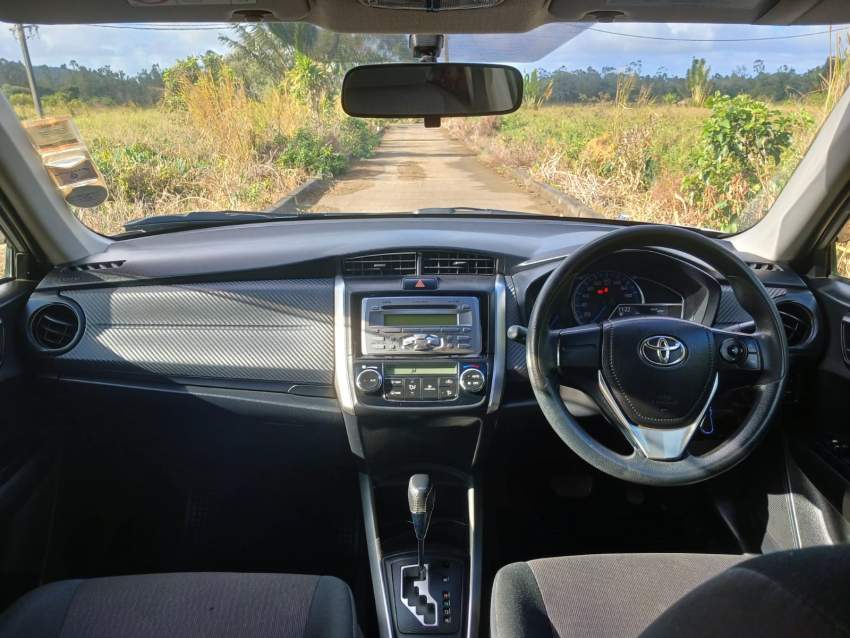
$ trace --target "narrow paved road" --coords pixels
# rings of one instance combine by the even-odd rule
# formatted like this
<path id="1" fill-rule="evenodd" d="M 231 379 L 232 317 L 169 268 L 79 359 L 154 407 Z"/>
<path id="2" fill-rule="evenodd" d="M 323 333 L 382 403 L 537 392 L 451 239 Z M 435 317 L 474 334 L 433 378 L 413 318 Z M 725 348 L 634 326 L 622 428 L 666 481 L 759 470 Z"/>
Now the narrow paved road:
<path id="1" fill-rule="evenodd" d="M 421 124 L 392 125 L 385 133 L 382 141 L 372 158 L 359 161 L 316 201 L 309 205 L 310 211 L 345 212 L 399 212 L 428 207 L 472 207 L 555 214 L 550 204 L 485 165 L 463 144 L 454 140 L 441 128 L 427 129 Z"/>

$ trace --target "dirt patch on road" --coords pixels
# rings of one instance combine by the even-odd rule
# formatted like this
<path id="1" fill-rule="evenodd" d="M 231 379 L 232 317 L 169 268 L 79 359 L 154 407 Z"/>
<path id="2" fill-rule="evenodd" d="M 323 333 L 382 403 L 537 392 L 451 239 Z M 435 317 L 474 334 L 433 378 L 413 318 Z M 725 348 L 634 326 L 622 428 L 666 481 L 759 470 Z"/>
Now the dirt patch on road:
<path id="1" fill-rule="evenodd" d="M 401 180 L 418 180 L 424 178 L 426 174 L 424 169 L 419 163 L 411 161 L 400 162 L 398 166 L 398 175 Z"/>

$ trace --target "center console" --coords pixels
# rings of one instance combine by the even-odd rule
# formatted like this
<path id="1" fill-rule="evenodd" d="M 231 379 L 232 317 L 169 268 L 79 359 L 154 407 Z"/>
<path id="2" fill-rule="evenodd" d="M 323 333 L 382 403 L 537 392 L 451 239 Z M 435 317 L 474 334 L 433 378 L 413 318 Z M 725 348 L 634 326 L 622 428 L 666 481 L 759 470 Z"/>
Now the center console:
<path id="1" fill-rule="evenodd" d="M 360 301 L 360 356 L 354 359 L 353 372 L 357 401 L 363 405 L 377 407 L 468 407 L 482 404 L 487 379 L 488 367 L 483 352 L 483 329 L 478 297 L 470 296 L 407 296 L 363 297 Z"/>
<path id="2" fill-rule="evenodd" d="M 493 422 L 500 403 L 505 366 L 505 283 L 502 275 L 460 277 L 432 277 L 426 282 L 387 277 L 337 277 L 335 293 L 335 386 L 351 448 L 361 464 L 361 495 L 380 638 L 400 638 L 431 635 L 477 638 L 481 584 L 481 532 L 475 461 L 487 424 Z M 422 476 L 432 476 L 440 496 L 433 508 L 427 549 L 411 532 L 412 510 L 403 509 L 405 486 L 411 475 Z"/>

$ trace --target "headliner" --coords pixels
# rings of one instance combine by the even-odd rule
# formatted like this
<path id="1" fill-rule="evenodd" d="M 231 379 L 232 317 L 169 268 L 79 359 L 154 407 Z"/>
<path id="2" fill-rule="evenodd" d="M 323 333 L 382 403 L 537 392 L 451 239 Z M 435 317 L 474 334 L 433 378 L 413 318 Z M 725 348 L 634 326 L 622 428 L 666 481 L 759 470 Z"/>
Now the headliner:
<path id="1" fill-rule="evenodd" d="M 596 21 L 592 11 L 620 12 L 617 22 L 671 22 L 797 25 L 850 23 L 850 2 L 846 0 L 505 0 L 494 8 L 430 12 L 368 8 L 356 0 L 228 0 L 179 0 L 28 0 L 0 3 L 0 20 L 32 24 L 69 24 L 139 22 L 225 22 L 243 19 L 235 12 L 247 10 L 268 12 L 268 19 L 280 21 L 306 21 L 338 32 L 389 33 L 499 33 L 524 32 L 546 23 L 564 21 Z"/>

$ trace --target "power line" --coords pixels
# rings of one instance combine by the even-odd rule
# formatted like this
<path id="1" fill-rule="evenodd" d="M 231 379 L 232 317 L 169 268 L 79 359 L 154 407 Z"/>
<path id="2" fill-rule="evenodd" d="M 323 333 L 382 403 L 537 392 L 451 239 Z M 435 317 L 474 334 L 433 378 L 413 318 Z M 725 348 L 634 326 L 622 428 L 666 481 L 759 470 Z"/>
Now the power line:
<path id="1" fill-rule="evenodd" d="M 604 34 L 630 38 L 663 41 L 687 42 L 700 43 L 723 43 L 746 42 L 777 40 L 785 40 L 801 38 L 827 34 L 831 32 L 836 33 L 843 29 L 826 30 L 781 36 L 769 36 L 745 38 L 721 38 L 717 39 L 701 38 L 683 38 L 645 35 L 613 31 L 594 27 L 590 27 L 584 30 L 599 32 Z"/>
<path id="2" fill-rule="evenodd" d="M 659 41 L 703 43 L 739 43 L 763 41 L 790 40 L 827 34 L 831 32 L 835 33 L 846 29 L 822 30 L 798 34 L 741 38 L 685 38 L 647 35 L 613 31 L 596 27 L 584 27 L 576 25 L 577 29 L 584 31 L 591 31 L 619 37 Z M 151 31 L 219 31 L 238 26 L 234 23 L 224 23 L 220 25 L 209 24 L 194 26 L 185 26 L 181 24 L 158 25 L 154 26 L 107 24 L 91 24 L 86 26 L 109 29 Z"/>
<path id="3" fill-rule="evenodd" d="M 86 26 L 100 28 L 124 30 L 157 31 L 218 31 L 230 28 L 235 24 L 224 24 L 220 26 L 210 25 L 201 25 L 192 27 L 179 25 L 144 26 L 130 25 L 101 24 L 91 24 Z"/>

